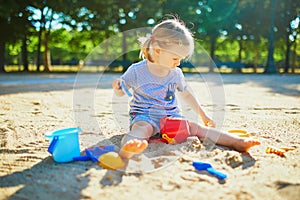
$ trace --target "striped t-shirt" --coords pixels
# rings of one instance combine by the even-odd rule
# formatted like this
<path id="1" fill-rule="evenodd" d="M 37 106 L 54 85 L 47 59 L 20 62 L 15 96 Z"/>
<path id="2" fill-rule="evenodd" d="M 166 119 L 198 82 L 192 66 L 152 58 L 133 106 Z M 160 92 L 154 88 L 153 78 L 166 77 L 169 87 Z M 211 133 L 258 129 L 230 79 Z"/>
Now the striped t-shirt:
<path id="1" fill-rule="evenodd" d="M 158 77 L 152 74 L 148 69 L 146 59 L 130 66 L 128 69 L 121 77 L 125 84 L 125 86 L 133 91 L 133 97 L 130 103 L 130 113 L 134 113 L 150 115 L 166 116 L 173 115 L 178 115 L 179 109 L 175 96 L 175 92 L 176 90 L 181 92 L 185 91 L 187 87 L 184 78 L 184 76 L 180 68 L 177 67 L 172 69 L 167 77 Z"/>

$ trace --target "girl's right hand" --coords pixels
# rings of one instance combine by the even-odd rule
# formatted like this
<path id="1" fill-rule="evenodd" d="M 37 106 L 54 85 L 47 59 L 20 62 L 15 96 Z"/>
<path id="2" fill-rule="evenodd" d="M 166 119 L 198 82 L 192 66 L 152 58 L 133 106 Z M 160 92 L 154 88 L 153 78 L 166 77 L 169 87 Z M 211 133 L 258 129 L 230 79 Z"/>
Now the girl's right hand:
<path id="1" fill-rule="evenodd" d="M 123 80 L 119 79 L 117 79 L 113 81 L 112 86 L 115 94 L 120 97 L 121 96 L 125 95 L 124 91 L 122 89 L 122 83 L 121 81 Z"/>
<path id="2" fill-rule="evenodd" d="M 121 80 L 119 79 L 117 79 L 113 81 L 112 86 L 115 91 L 122 90 L 121 85 Z"/>

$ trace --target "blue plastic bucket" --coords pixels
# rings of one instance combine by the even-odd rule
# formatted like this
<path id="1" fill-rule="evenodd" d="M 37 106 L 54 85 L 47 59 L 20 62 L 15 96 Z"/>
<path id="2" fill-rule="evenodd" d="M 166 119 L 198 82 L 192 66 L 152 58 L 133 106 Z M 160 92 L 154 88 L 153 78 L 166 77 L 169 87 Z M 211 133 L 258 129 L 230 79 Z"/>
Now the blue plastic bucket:
<path id="1" fill-rule="evenodd" d="M 49 139 L 50 140 L 50 144 L 48 148 L 48 152 L 53 156 L 54 161 L 59 162 L 68 162 L 73 161 L 73 157 L 77 157 L 80 156 L 80 152 L 79 137 L 78 135 L 81 130 L 80 128 L 65 128 L 67 129 L 62 129 L 51 132 L 45 134 L 45 137 Z"/>

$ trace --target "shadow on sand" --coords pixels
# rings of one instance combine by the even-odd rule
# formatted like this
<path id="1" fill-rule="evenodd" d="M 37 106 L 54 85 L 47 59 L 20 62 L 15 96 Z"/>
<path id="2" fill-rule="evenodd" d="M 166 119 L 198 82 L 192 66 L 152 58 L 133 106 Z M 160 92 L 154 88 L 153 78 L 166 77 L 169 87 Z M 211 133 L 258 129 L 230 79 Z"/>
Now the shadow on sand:
<path id="1" fill-rule="evenodd" d="M 11 73 L 9 74 L 0 74 L 0 94 L 11 94 L 23 92 L 44 92 L 51 91 L 70 90 L 84 88 L 89 88 L 93 89 L 98 88 L 107 89 L 111 89 L 111 82 L 122 75 L 119 73 L 82 73 L 78 74 L 68 73 L 65 74 L 61 73 L 57 74 L 53 73 L 49 74 L 29 74 Z M 299 75 L 286 75 L 276 74 L 272 75 L 260 74 L 211 74 L 199 74 L 186 74 L 187 81 L 191 80 L 202 81 L 206 80 L 209 81 L 213 81 L 215 76 L 221 77 L 222 83 L 216 83 L 219 84 L 240 84 L 249 82 L 260 87 L 265 87 L 270 89 L 270 92 L 291 96 L 298 96 L 300 92 L 298 86 L 300 83 Z"/>
<path id="2" fill-rule="evenodd" d="M 88 187 L 92 177 L 96 177 L 100 180 L 98 184 L 98 188 L 109 186 L 117 185 L 122 182 L 122 178 L 125 173 L 121 171 L 112 171 L 108 170 L 105 172 L 97 163 L 90 161 L 81 161 L 66 163 L 55 163 L 51 156 L 48 156 L 30 168 L 22 171 L 17 171 L 0 177 L 0 188 L 7 188 L 6 193 L 1 195 L 7 199 L 32 199 L 80 199 L 85 197 L 83 190 Z M 31 155 L 32 149 L 13 150 L 2 148 L 0 154 L 14 154 L 17 159 L 19 164 L 35 157 L 35 160 L 42 159 L 38 156 Z M 114 142 L 115 145 L 119 145 L 122 137 L 122 135 L 116 135 L 109 139 L 103 140 L 94 145 L 97 146 Z M 47 151 L 44 147 L 41 151 Z"/>

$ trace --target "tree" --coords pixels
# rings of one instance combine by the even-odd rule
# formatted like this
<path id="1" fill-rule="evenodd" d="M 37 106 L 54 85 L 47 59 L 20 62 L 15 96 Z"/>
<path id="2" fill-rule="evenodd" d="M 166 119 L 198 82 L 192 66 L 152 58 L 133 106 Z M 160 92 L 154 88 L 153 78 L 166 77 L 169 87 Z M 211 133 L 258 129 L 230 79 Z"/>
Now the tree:
<path id="1" fill-rule="evenodd" d="M 285 71 L 287 71 L 292 61 L 292 67 L 296 66 L 297 47 L 299 35 L 299 2 L 290 0 L 284 1 L 276 1 L 273 29 L 264 25 L 271 23 L 271 0 L 264 1 L 256 0 L 201 0 L 197 1 L 189 0 L 180 0 L 176 1 L 166 0 L 151 1 L 143 0 L 138 1 L 132 0 L 108 0 L 104 1 L 92 0 L 87 1 L 69 0 L 33 0 L 29 2 L 13 0 L 8 5 L 4 0 L 0 0 L 0 23 L 2 30 L 0 34 L 0 70 L 4 71 L 5 57 L 8 47 L 14 46 L 14 50 L 19 49 L 15 52 L 22 52 L 22 61 L 26 71 L 28 64 L 28 57 L 32 60 L 40 60 L 36 63 L 42 64 L 42 53 L 47 70 L 50 66 L 50 53 L 56 61 L 64 54 L 61 64 L 69 59 L 76 60 L 84 58 L 93 47 L 114 34 L 125 33 L 126 30 L 148 26 L 152 26 L 168 14 L 178 15 L 192 31 L 196 41 L 200 40 L 203 47 L 209 51 L 210 57 L 214 60 L 227 60 L 243 62 L 251 62 L 256 66 L 267 61 L 267 52 L 273 50 L 274 58 L 277 62 L 285 58 Z M 127 45 L 132 42 L 131 36 L 124 34 L 117 50 L 127 53 Z M 267 49 L 270 29 L 274 31 L 274 43 L 273 48 Z M 59 39 L 60 29 L 62 34 L 68 34 L 67 38 Z M 108 45 L 104 51 L 108 53 L 112 52 L 112 48 Z M 122 59 L 128 59 L 128 55 L 124 54 Z M 59 24 L 54 26 L 54 22 Z"/>
<path id="2" fill-rule="evenodd" d="M 33 21 L 38 31 L 38 37 L 37 56 L 37 60 L 36 62 L 37 68 L 40 72 L 41 70 L 41 51 L 42 43 L 44 43 L 44 59 L 43 64 L 44 62 L 45 71 L 49 71 L 49 69 L 51 65 L 50 56 L 50 52 L 48 44 L 49 44 L 49 40 L 52 26 L 52 22 L 54 14 L 54 11 L 52 7 L 55 7 L 60 1 L 56 2 L 44 0 L 40 1 L 36 1 L 34 2 L 29 6 L 31 10 L 35 10 L 34 11 L 39 13 L 40 17 L 40 18 Z M 44 42 L 43 39 L 43 34 L 44 36 Z"/>
<path id="3" fill-rule="evenodd" d="M 274 54 L 274 30 L 275 10 L 275 0 L 271 0 L 270 7 L 271 10 L 270 15 L 270 28 L 269 37 L 268 42 L 269 40 L 268 56 L 267 63 L 265 71 L 265 73 L 276 73 L 277 71 L 275 67 Z"/>
<path id="4" fill-rule="evenodd" d="M 21 1 L 13 0 L 8 3 L 3 0 L 1 0 L 0 3 L 0 24 L 1 28 L 0 37 L 0 72 L 4 72 L 5 60 L 5 45 L 7 42 L 16 43 L 20 38 L 24 40 L 24 46 L 25 44 L 27 34 L 23 35 L 26 31 L 31 25 L 29 21 L 26 17 L 28 16 L 29 12 L 26 8 L 26 2 Z M 24 56 L 26 53 L 26 46 L 23 47 L 24 52 Z M 27 61 L 23 58 L 25 65 Z"/>
<path id="5" fill-rule="evenodd" d="M 116 24 L 118 31 L 122 32 L 122 52 L 124 52 L 123 56 L 123 60 L 127 60 L 127 37 L 128 37 L 124 31 L 136 28 L 147 27 L 145 26 L 154 25 L 150 22 L 152 21 L 152 22 L 156 21 L 162 17 L 161 13 L 161 9 L 160 2 L 151 1 L 145 0 L 136 1 L 128 0 L 121 0 L 117 2 L 119 7 L 118 11 L 118 15 L 117 19 Z"/>
<path id="6" fill-rule="evenodd" d="M 290 67 L 291 53 L 291 49 L 294 44 L 295 47 L 298 34 L 297 30 L 299 30 L 299 21 L 300 17 L 298 11 L 300 8 L 300 3 L 297 1 L 290 0 L 286 0 L 278 3 L 277 6 L 275 25 L 278 29 L 277 34 L 278 37 L 285 41 L 285 55 L 284 68 L 284 72 L 287 73 Z"/>
<path id="7" fill-rule="evenodd" d="M 223 1 L 215 0 L 212 0 L 208 1 L 203 1 L 198 3 L 199 7 L 199 11 L 198 13 L 200 14 L 199 27 L 200 27 L 199 32 L 204 34 L 208 37 L 210 38 L 210 55 L 212 60 L 216 62 L 215 53 L 217 43 L 217 39 L 220 37 L 222 30 L 226 29 L 226 27 L 230 27 L 234 26 L 234 22 L 235 12 L 237 5 L 238 1 L 236 0 L 229 0 Z M 213 66 L 215 65 L 210 65 L 210 72 L 214 71 L 213 70 Z"/>

